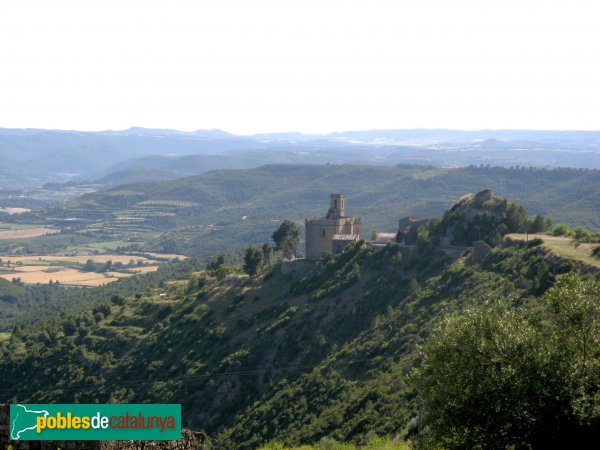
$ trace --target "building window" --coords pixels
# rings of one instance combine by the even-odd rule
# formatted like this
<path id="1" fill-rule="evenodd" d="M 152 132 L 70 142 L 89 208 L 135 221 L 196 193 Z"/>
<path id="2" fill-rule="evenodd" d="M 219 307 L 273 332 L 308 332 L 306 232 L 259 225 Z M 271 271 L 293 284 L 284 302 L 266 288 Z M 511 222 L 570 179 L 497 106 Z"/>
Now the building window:
<path id="1" fill-rule="evenodd" d="M 322 232 L 322 236 L 325 237 L 325 229 L 323 229 Z"/>

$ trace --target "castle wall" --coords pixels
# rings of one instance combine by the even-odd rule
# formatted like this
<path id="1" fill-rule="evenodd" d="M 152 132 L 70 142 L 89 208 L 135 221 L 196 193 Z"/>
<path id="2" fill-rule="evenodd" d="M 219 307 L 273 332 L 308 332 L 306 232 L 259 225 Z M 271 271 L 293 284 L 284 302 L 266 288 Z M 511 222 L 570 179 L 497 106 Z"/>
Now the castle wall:
<path id="1" fill-rule="evenodd" d="M 307 220 L 305 226 L 305 235 L 306 259 L 313 260 L 320 259 L 324 252 L 332 253 L 332 244 L 333 236 L 337 234 L 338 224 L 337 225 L 338 220 L 315 219 L 313 220 Z"/>
<path id="2" fill-rule="evenodd" d="M 313 260 L 320 259 L 324 252 L 334 254 L 333 242 L 333 238 L 335 234 L 354 235 L 360 235 L 361 230 L 360 218 L 353 217 L 341 218 L 331 220 L 323 219 L 306 220 L 305 226 L 306 259 Z"/>

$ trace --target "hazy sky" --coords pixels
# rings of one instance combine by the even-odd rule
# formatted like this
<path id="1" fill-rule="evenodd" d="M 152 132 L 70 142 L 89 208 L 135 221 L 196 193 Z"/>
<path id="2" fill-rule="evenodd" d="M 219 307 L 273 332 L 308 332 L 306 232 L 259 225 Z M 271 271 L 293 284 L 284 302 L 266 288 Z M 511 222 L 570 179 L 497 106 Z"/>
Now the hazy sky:
<path id="1" fill-rule="evenodd" d="M 7 0 L 0 3 L 0 127 L 34 127 L 89 130 L 120 129 L 136 126 L 189 130 L 215 128 L 240 133 L 279 131 L 327 132 L 352 129 L 434 127 L 470 129 L 489 128 L 600 129 L 600 1 L 471 0 L 317 1 L 256 0 L 180 1 Z"/>

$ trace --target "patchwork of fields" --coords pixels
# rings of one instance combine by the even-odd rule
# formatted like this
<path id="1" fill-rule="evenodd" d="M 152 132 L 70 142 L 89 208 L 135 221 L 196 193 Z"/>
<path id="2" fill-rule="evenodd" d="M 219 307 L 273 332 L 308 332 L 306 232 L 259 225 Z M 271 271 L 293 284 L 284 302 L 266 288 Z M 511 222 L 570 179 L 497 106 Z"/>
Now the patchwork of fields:
<path id="1" fill-rule="evenodd" d="M 102 274 L 91 272 L 86 272 L 60 267 L 52 266 L 41 270 L 38 266 L 38 271 L 25 270 L 21 271 L 17 270 L 7 273 L 0 272 L 0 277 L 9 280 L 17 278 L 22 282 L 26 284 L 38 284 L 58 283 L 66 285 L 79 286 L 87 286 L 89 287 L 98 286 L 118 280 L 120 278 L 106 274 Z"/>
<path id="2" fill-rule="evenodd" d="M 52 255 L 24 256 L 8 256 L 0 257 L 0 277 L 10 281 L 17 280 L 21 283 L 28 284 L 38 284 L 59 283 L 65 285 L 90 287 L 103 285 L 124 278 L 158 270 L 159 265 L 165 260 L 164 255 L 145 255 L 99 254 L 101 255 L 78 255 L 74 256 Z M 184 259 L 186 257 L 179 255 L 168 255 L 174 258 Z"/>

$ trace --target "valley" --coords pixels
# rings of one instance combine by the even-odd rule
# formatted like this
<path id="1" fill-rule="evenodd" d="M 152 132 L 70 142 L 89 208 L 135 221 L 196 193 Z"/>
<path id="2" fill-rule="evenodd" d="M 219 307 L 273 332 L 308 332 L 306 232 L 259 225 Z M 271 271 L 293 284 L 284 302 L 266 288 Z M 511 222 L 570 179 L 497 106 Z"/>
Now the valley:
<path id="1" fill-rule="evenodd" d="M 419 224 L 416 230 L 403 231 L 416 240 L 408 245 L 395 242 L 376 248 L 363 241 L 349 244 L 343 252 L 294 268 L 295 262 L 262 262 L 256 275 L 248 277 L 238 259 L 215 261 L 192 257 L 179 262 L 166 261 L 162 270 L 125 278 L 102 287 L 65 291 L 61 284 L 43 287 L 51 299 L 27 305 L 25 293 L 42 287 L 6 283 L 13 292 L 3 300 L 22 309 L 10 319 L 20 324 L 0 341 L 0 371 L 6 381 L 0 388 L 2 395 L 22 401 L 63 402 L 182 402 L 186 428 L 205 430 L 216 448 L 255 449 L 277 440 L 291 447 L 330 440 L 361 445 L 390 434 L 401 448 L 413 443 L 454 436 L 449 428 L 420 432 L 418 422 L 423 406 L 416 395 L 428 378 L 418 370 L 425 362 L 421 353 L 445 320 L 487 308 L 488 302 L 540 324 L 539 334 L 555 332 L 553 314 L 546 299 L 568 274 L 577 283 L 598 283 L 592 274 L 579 281 L 586 267 L 571 254 L 557 260 L 552 254 L 559 247 L 568 247 L 572 239 L 548 237 L 550 222 L 543 217 L 529 217 L 523 208 L 485 191 L 475 195 L 464 195 L 440 217 Z M 109 248 L 122 242 L 113 240 L 100 254 L 63 256 L 9 256 L 7 262 L 23 267 L 88 264 L 127 263 L 128 256 L 111 253 Z M 538 394 L 520 394 L 509 405 L 526 414 L 545 414 L 558 408 L 552 401 L 539 403 Z M 59 301 L 68 314 L 30 320 L 45 308 L 53 308 L 62 292 L 71 292 Z M 533 420 L 528 426 L 533 440 L 560 439 Z M 567 421 L 587 435 L 594 430 L 567 413 L 555 420 Z M 470 247 L 482 236 L 492 246 L 477 258 Z M 149 203 L 170 208 L 195 208 L 176 199 Z M 143 253 L 140 267 L 152 271 L 156 255 Z M 464 250 L 447 252 L 442 241 L 449 236 Z M 26 370 L 30 365 L 47 367 L 42 376 Z M 498 359 L 512 368 L 516 362 L 502 360 L 511 356 L 501 350 Z M 538 228 L 529 241 L 523 241 L 524 231 Z M 516 365 L 518 373 L 530 378 L 529 368 Z M 421 169 L 412 168 L 420 179 L 427 178 Z M 481 402 L 491 394 L 483 393 L 473 401 Z M 90 205 L 90 199 L 82 199 L 77 205 Z M 105 196 L 93 200 L 99 206 Z M 103 244 L 87 243 L 89 249 Z M 399 216 L 397 208 L 387 212 Z M 556 377 L 563 370 L 556 365 Z M 348 210 L 355 206 L 347 199 Z"/>
<path id="2" fill-rule="evenodd" d="M 0 166 L 0 450 L 596 450 L 600 441 L 600 43 L 600 2 L 456 2 L 240 1 L 212 2 L 28 1 L 0 5 Z"/>
<path id="3" fill-rule="evenodd" d="M 257 244 L 267 241 L 275 224 L 288 217 L 302 227 L 305 219 L 321 215 L 318 205 L 332 192 L 343 191 L 352 207 L 351 214 L 362 217 L 364 230 L 395 231 L 399 217 L 411 215 L 426 218 L 441 214 L 446 207 L 466 192 L 475 192 L 487 187 L 524 205 L 531 214 L 546 214 L 573 227 L 582 226 L 593 231 L 600 229 L 600 211 L 596 206 L 600 200 L 600 171 L 594 170 L 481 167 L 447 168 L 402 165 L 395 167 L 343 165 L 268 165 L 256 169 L 215 171 L 171 181 L 127 185 L 93 193 L 4 219 L 14 225 L 27 224 L 60 229 L 61 235 L 40 237 L 24 241 L 0 241 L 0 254 L 18 255 L 24 245 L 36 254 L 51 254 L 66 247 L 111 246 L 113 251 L 171 253 L 193 256 L 219 252 L 231 252 L 249 244 Z"/>

